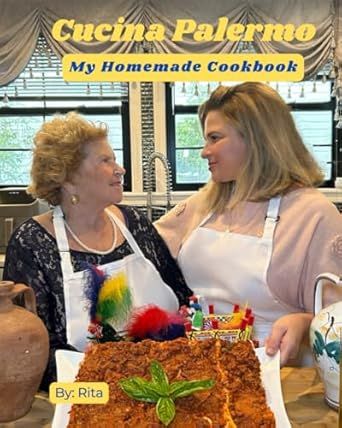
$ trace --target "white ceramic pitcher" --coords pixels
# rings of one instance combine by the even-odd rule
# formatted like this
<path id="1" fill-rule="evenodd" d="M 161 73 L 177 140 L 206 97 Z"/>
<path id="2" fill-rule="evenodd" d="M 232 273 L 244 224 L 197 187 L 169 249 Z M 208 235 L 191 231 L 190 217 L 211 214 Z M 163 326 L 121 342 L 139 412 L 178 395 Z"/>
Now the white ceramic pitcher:
<path id="1" fill-rule="evenodd" d="M 323 284 L 327 281 L 342 287 L 342 278 L 336 275 L 329 273 L 323 273 L 316 278 L 314 301 L 314 312 L 315 316 L 311 324 L 310 331 L 310 339 L 311 347 L 325 390 L 325 399 L 328 405 L 337 410 L 339 406 L 340 372 L 341 347 L 342 327 L 342 300 L 322 309 Z"/>

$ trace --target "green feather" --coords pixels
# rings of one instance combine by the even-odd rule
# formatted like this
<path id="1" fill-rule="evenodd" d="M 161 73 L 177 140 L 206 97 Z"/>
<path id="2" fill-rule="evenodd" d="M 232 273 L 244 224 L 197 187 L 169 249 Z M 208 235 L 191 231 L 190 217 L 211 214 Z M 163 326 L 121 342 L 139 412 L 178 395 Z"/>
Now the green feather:
<path id="1" fill-rule="evenodd" d="M 121 273 L 105 280 L 99 294 L 97 306 L 97 315 L 100 321 L 105 324 L 115 325 L 120 324 L 128 320 L 132 305 L 132 295 L 127 283 L 126 275 Z"/>

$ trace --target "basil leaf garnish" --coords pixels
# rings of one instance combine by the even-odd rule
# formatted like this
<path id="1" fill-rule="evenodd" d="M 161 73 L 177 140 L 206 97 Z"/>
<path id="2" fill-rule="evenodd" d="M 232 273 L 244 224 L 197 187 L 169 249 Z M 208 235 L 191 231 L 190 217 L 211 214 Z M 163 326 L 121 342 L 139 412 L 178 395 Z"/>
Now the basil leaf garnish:
<path id="1" fill-rule="evenodd" d="M 210 380 L 194 380 L 192 381 L 178 381 L 171 384 L 170 389 L 170 395 L 172 399 L 174 399 L 188 396 L 196 392 L 203 391 L 212 388 L 216 381 Z"/>
<path id="2" fill-rule="evenodd" d="M 133 377 L 128 379 L 121 379 L 119 382 L 120 387 L 126 394 L 132 398 L 140 401 L 144 401 L 152 403 L 157 403 L 161 395 L 155 389 L 151 383 L 142 378 L 137 377 Z"/>
<path id="3" fill-rule="evenodd" d="M 156 412 L 159 419 L 164 425 L 168 426 L 175 416 L 175 407 L 174 400 L 178 398 L 185 397 L 195 392 L 203 391 L 211 388 L 216 382 L 212 380 L 177 381 L 170 384 L 167 376 L 163 368 L 160 363 L 156 361 L 152 361 L 150 365 L 150 371 L 152 380 L 148 381 L 140 377 L 133 377 L 126 379 L 122 379 L 118 382 L 121 388 L 130 398 L 151 403 L 157 403 Z"/>
<path id="4" fill-rule="evenodd" d="M 165 372 L 163 368 L 159 362 L 157 361 L 152 361 L 150 364 L 150 371 L 152 379 L 152 382 L 156 384 L 157 387 L 159 387 L 160 392 L 162 396 L 168 396 L 169 388 L 169 381 Z"/>
<path id="5" fill-rule="evenodd" d="M 158 401 L 156 408 L 156 412 L 159 419 L 165 426 L 168 426 L 174 418 L 176 413 L 175 410 L 175 405 L 172 399 L 170 398 L 165 397 L 161 397 Z"/>

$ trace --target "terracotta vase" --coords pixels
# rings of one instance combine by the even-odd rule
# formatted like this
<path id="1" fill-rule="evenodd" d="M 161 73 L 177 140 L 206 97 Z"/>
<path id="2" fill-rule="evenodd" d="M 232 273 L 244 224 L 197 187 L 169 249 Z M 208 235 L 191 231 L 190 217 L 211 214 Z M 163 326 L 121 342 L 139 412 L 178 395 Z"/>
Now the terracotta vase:
<path id="1" fill-rule="evenodd" d="M 310 341 L 316 364 L 321 378 L 324 385 L 325 395 L 325 399 L 328 405 L 335 409 L 338 409 L 340 400 L 339 396 L 340 392 L 340 373 L 342 337 L 342 301 L 337 302 L 329 306 L 322 308 L 323 287 L 327 281 L 338 286 L 342 286 L 342 277 L 329 273 L 324 273 L 316 278 L 314 311 L 315 316 L 311 324 L 310 333 Z"/>
<path id="2" fill-rule="evenodd" d="M 9 281 L 0 281 L 0 423 L 15 420 L 25 415 L 30 409 L 47 364 L 49 349 L 48 333 L 43 323 L 36 314 L 36 303 L 34 291 L 30 288 L 23 284 L 15 284 Z M 13 304 L 12 298 L 24 292 L 25 305 L 26 309 Z"/>

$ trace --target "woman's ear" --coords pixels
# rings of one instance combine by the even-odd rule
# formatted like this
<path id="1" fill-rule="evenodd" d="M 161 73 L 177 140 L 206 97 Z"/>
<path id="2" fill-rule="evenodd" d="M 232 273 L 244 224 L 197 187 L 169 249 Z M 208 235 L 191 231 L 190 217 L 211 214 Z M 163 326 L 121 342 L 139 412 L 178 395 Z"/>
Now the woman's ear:
<path id="1" fill-rule="evenodd" d="M 76 185 L 71 181 L 67 181 L 63 183 L 62 187 L 62 191 L 67 194 L 72 195 L 76 193 Z"/>

